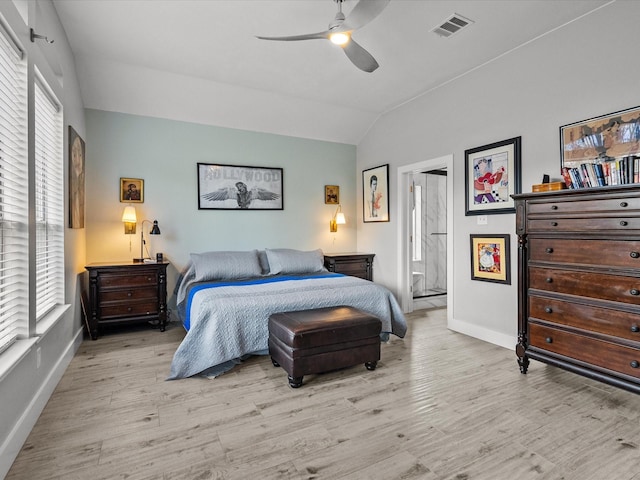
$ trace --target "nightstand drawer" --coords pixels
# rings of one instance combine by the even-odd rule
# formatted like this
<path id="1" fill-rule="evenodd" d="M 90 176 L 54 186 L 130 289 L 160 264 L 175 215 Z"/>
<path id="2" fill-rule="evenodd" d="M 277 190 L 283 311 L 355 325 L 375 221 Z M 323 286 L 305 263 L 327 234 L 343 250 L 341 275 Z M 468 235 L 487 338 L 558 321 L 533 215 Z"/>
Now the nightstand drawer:
<path id="1" fill-rule="evenodd" d="M 373 279 L 373 258 L 376 254 L 356 253 L 341 253 L 337 254 L 324 254 L 324 266 L 328 271 L 357 277 L 372 281 Z"/>
<path id="2" fill-rule="evenodd" d="M 156 302 L 157 300 L 158 293 L 156 285 L 151 287 L 110 290 L 101 290 L 99 302 L 101 306 L 108 302 L 137 300 L 146 299 Z"/>
<path id="3" fill-rule="evenodd" d="M 137 303 L 118 303 L 108 306 L 100 306 L 100 314 L 101 320 L 106 320 L 114 318 L 120 318 L 147 315 L 158 315 L 158 305 L 157 301 L 149 301 L 151 302 Z"/>
<path id="4" fill-rule="evenodd" d="M 120 288 L 128 286 L 133 286 L 156 285 L 158 281 L 156 272 L 152 271 L 147 272 L 140 272 L 128 275 L 116 274 L 101 274 L 98 278 L 98 283 L 100 288 L 108 288 L 112 287 L 116 288 Z"/>

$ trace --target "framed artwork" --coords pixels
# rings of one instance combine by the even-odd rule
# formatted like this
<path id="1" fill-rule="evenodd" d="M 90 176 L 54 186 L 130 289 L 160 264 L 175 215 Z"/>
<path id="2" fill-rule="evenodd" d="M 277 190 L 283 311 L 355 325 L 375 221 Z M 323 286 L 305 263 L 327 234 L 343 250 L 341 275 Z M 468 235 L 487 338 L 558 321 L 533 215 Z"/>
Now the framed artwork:
<path id="1" fill-rule="evenodd" d="M 565 125 L 560 127 L 560 141 L 561 167 L 574 168 L 584 164 L 604 162 L 640 153 L 640 107 L 636 107 Z"/>
<path id="2" fill-rule="evenodd" d="M 494 235 L 480 235 L 470 234 L 471 258 L 471 279 L 476 280 L 506 284 L 511 284 L 510 267 L 510 234 Z"/>
<path id="3" fill-rule="evenodd" d="M 362 171 L 363 183 L 363 222 L 389 222 L 389 197 L 388 164 Z"/>
<path id="4" fill-rule="evenodd" d="M 465 184 L 466 216 L 476 215 L 515 213 L 515 204 L 510 195 L 521 192 L 521 136 L 510 139 L 471 149 L 465 151 Z"/>
<path id="5" fill-rule="evenodd" d="M 339 186 L 333 185 L 325 185 L 325 204 L 339 204 Z"/>
<path id="6" fill-rule="evenodd" d="M 198 209 L 238 210 L 283 210 L 283 169 L 232 165 L 197 163 L 198 185 Z"/>
<path id="7" fill-rule="evenodd" d="M 69 159 L 69 227 L 73 229 L 80 228 L 84 228 L 85 206 L 85 142 L 77 133 L 72 126 L 69 126 L 68 137 L 69 145 L 68 149 Z"/>
<path id="8" fill-rule="evenodd" d="M 135 178 L 120 178 L 120 202 L 133 203 L 144 203 L 144 180 Z"/>

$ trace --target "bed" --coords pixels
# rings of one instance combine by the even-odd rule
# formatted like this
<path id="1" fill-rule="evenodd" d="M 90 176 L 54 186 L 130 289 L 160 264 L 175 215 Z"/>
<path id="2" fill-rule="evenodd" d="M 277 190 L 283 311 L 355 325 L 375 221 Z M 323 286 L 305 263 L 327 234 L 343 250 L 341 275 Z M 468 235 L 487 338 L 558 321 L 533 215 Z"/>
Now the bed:
<path id="1" fill-rule="evenodd" d="M 243 252 L 208 252 L 191 255 L 191 259 L 176 288 L 176 299 L 178 316 L 187 333 L 173 356 L 169 380 L 199 375 L 214 377 L 227 371 L 251 355 L 268 355 L 268 318 L 272 313 L 345 305 L 354 307 L 377 316 L 382 322 L 383 340 L 391 334 L 404 338 L 407 327 L 405 318 L 393 294 L 385 287 L 363 279 L 329 272 L 324 268 L 323 255 L 320 250 L 304 251 L 289 249 L 268 249 Z"/>

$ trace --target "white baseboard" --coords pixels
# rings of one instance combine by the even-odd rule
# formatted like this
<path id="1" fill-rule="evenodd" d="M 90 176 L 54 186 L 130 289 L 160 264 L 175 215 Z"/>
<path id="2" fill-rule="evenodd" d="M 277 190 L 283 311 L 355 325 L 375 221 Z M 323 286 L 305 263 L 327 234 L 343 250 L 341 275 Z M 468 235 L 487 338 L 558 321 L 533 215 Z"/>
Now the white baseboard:
<path id="1" fill-rule="evenodd" d="M 55 365 L 25 409 L 19 420 L 0 446 L 0 479 L 4 479 L 7 474 L 43 410 L 65 371 L 83 340 L 83 330 L 81 327 L 72 340 L 59 358 Z"/>
<path id="2" fill-rule="evenodd" d="M 449 329 L 505 348 L 513 351 L 517 342 L 517 337 L 498 332 L 473 324 L 453 319 L 449 319 L 448 324 Z"/>

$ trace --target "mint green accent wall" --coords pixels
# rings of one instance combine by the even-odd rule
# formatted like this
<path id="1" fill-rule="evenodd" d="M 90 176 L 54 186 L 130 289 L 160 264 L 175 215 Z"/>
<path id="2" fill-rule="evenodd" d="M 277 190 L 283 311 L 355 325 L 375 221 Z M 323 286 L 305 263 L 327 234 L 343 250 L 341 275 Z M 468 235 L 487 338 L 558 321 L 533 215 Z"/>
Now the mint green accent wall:
<path id="1" fill-rule="evenodd" d="M 163 252 L 172 263 L 168 288 L 172 292 L 174 276 L 186 266 L 190 253 L 214 250 L 241 250 L 271 248 L 321 249 L 326 252 L 354 251 L 356 244 L 356 146 L 260 133 L 163 119 L 86 109 L 86 200 L 87 263 L 132 259 L 140 256 L 140 223 L 142 219 L 158 220 L 162 235 L 149 237 L 150 223 L 143 225 L 149 253 Z M 284 168 L 284 210 L 198 210 L 197 162 Z M 138 220 L 136 236 L 125 235 L 121 217 L 126 203 L 120 203 L 119 185 L 120 177 L 144 179 L 144 203 L 135 204 Z M 337 233 L 329 233 L 329 222 L 337 207 L 324 204 L 324 185 L 339 185 L 340 199 L 348 224 L 340 226 Z"/>

